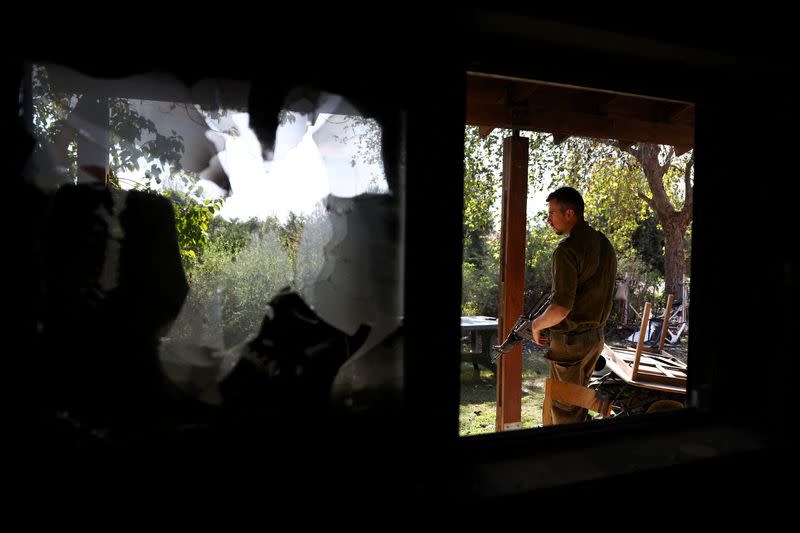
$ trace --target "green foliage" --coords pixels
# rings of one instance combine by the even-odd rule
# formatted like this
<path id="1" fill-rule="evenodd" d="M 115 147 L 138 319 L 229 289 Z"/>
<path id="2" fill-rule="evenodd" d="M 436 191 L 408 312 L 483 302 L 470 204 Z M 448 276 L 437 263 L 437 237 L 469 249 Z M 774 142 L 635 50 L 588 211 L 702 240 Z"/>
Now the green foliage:
<path id="1" fill-rule="evenodd" d="M 482 368 L 477 376 L 471 364 L 462 362 L 459 415 L 459 435 L 464 436 L 491 433 L 495 432 L 496 412 L 496 376 L 489 370 Z M 544 398 L 544 382 L 549 372 L 549 363 L 543 356 L 544 350 L 540 348 L 531 349 L 526 346 L 522 352 L 522 383 L 521 420 L 523 428 L 535 428 L 542 425 L 542 409 Z"/>
<path id="2" fill-rule="evenodd" d="M 648 212 L 648 216 L 642 221 L 634 232 L 631 237 L 631 244 L 635 250 L 642 262 L 652 270 L 664 275 L 664 249 L 665 239 L 664 234 L 660 227 L 656 215 Z"/>
<path id="3" fill-rule="evenodd" d="M 278 239 L 287 253 L 293 269 L 296 265 L 297 256 L 301 238 L 305 224 L 306 218 L 301 215 L 297 215 L 293 212 L 290 212 L 285 223 L 276 227 Z"/>
<path id="4" fill-rule="evenodd" d="M 191 293 L 186 305 L 186 317 L 176 327 L 172 337 L 186 340 L 202 338 L 203 332 L 192 326 L 191 317 L 201 317 L 205 328 L 217 321 L 225 347 L 239 343 L 259 328 L 268 302 L 277 291 L 288 285 L 297 286 L 317 274 L 321 266 L 323 245 L 327 242 L 325 228 L 318 229 L 327 218 L 318 213 L 307 218 L 290 213 L 287 222 L 282 225 L 274 216 L 264 220 L 252 219 L 245 221 L 231 220 L 215 217 L 209 219 L 206 244 L 196 258 L 186 263 Z"/>
<path id="5" fill-rule="evenodd" d="M 53 88 L 46 70 L 40 66 L 34 66 L 32 81 L 33 131 L 35 135 L 38 149 L 42 148 L 44 142 L 52 144 L 76 106 L 79 99 L 77 95 L 65 92 L 58 92 Z"/>
<path id="6" fill-rule="evenodd" d="M 111 97 L 108 101 L 109 113 L 109 163 L 108 184 L 116 188 L 132 188 L 158 192 L 153 184 L 165 186 L 161 193 L 173 202 L 180 253 L 185 266 L 189 267 L 198 259 L 208 242 L 209 222 L 222 206 L 222 200 L 202 200 L 202 191 L 193 185 L 193 180 L 180 168 L 180 160 L 184 150 L 183 139 L 174 132 L 168 136 L 158 132 L 154 123 L 137 113 L 131 100 Z M 66 153 L 54 155 L 58 159 L 65 157 L 70 175 L 74 180 L 77 176 L 78 147 L 76 140 L 77 131 L 64 129 L 68 120 L 85 95 L 63 92 L 54 87 L 45 67 L 34 65 L 32 80 L 34 116 L 33 125 L 39 153 L 45 150 L 45 144 L 55 145 L 59 135 L 67 135 Z M 121 172 L 144 171 L 144 181 L 137 181 L 120 177 Z"/>
<path id="7" fill-rule="evenodd" d="M 329 122 L 338 121 L 342 125 L 343 135 L 332 135 L 333 139 L 349 149 L 350 159 L 350 166 L 354 167 L 359 163 L 367 165 L 379 166 L 383 164 L 382 140 L 383 136 L 380 125 L 375 119 L 356 115 L 348 115 L 328 118 Z M 384 188 L 381 185 L 382 171 L 371 171 L 369 187 L 370 192 L 383 192 Z"/>
<path id="8" fill-rule="evenodd" d="M 679 157 L 674 158 L 663 179 L 665 190 L 672 206 L 675 210 L 680 211 L 684 204 L 686 194 L 685 181 L 684 177 L 686 166 L 692 156 L 693 150 Z M 666 147 L 662 147 L 662 152 L 666 152 Z"/>
<path id="9" fill-rule="evenodd" d="M 325 260 L 325 251 L 332 238 L 332 229 L 330 221 L 323 205 L 319 203 L 313 212 L 304 219 L 303 230 L 296 252 L 296 258 L 294 264 L 294 285 L 299 288 L 303 288 L 314 282 L 322 270 Z"/>
<path id="10" fill-rule="evenodd" d="M 530 221 L 526 242 L 526 274 L 525 285 L 530 294 L 526 301 L 526 306 L 533 303 L 551 286 L 552 270 L 552 257 L 553 251 L 561 237 L 555 234 L 547 224 L 539 221 Z"/>
<path id="11" fill-rule="evenodd" d="M 663 292 L 664 280 L 663 275 L 642 260 L 635 250 L 628 250 L 618 256 L 618 276 L 623 277 L 627 276 L 630 281 L 630 290 L 628 302 L 638 313 L 642 312 L 645 303 L 649 302 L 654 305 L 664 301 Z M 631 312 L 629 316 L 629 321 L 637 321 L 638 317 L 633 317 Z"/>
<path id="12" fill-rule="evenodd" d="M 264 222 L 254 217 L 246 221 L 240 221 L 237 219 L 228 220 L 219 216 L 215 216 L 209 222 L 209 227 L 208 232 L 210 241 L 214 243 L 216 249 L 224 251 L 231 256 L 235 256 L 246 246 L 250 243 L 252 234 L 260 232 L 265 225 L 271 223 L 274 219 L 268 219 L 268 222 Z M 273 221 L 277 224 L 277 220 Z"/>
<path id="13" fill-rule="evenodd" d="M 502 138 L 499 133 L 494 133 L 480 140 L 477 127 L 466 127 L 465 131 L 464 146 L 465 155 L 464 160 L 464 239 L 466 248 L 475 245 L 474 241 L 485 238 L 494 230 L 499 218 L 497 203 L 502 185 Z"/>
<path id="14" fill-rule="evenodd" d="M 552 183 L 551 188 L 562 186 L 571 186 L 581 191 L 585 204 L 585 214 L 587 222 L 607 236 L 618 252 L 627 248 L 631 237 L 646 213 L 646 205 L 637 193 L 647 190 L 647 183 L 639 165 L 633 158 L 613 147 L 596 140 L 580 138 L 570 138 L 559 146 L 555 146 L 550 157 L 553 162 Z"/>
<path id="15" fill-rule="evenodd" d="M 179 249 L 185 268 L 190 268 L 200 257 L 209 241 L 209 224 L 215 213 L 221 209 L 223 201 L 219 199 L 213 200 L 199 200 L 189 194 L 173 190 L 166 190 L 161 193 L 171 200 L 174 210 Z"/>
<path id="16" fill-rule="evenodd" d="M 366 164 L 382 164 L 382 152 L 381 145 L 382 135 L 379 123 L 373 119 L 366 117 L 354 115 L 349 115 L 341 118 L 330 118 L 329 121 L 340 120 L 343 127 L 344 135 L 333 135 L 334 140 L 341 144 L 353 147 L 350 164 L 352 168 L 360 161 Z"/>
<path id="17" fill-rule="evenodd" d="M 463 262 L 462 267 L 462 305 L 461 312 L 463 316 L 473 316 L 477 315 L 490 316 L 498 316 L 499 295 L 498 291 L 499 281 L 499 270 L 496 263 L 489 264 L 481 267 L 469 262 Z"/>
<path id="18" fill-rule="evenodd" d="M 626 270 L 635 277 L 634 300 L 653 298 L 663 290 L 663 236 L 659 237 L 658 221 L 641 195 L 652 195 L 641 165 L 633 156 L 603 141 L 573 137 L 558 145 L 554 145 L 551 134 L 523 132 L 529 139 L 529 187 L 531 191 L 541 191 L 545 185 L 551 190 L 564 184 L 580 190 L 585 200 L 587 221 L 607 236 L 616 250 L 620 263 L 620 275 Z M 498 129 L 484 139 L 480 139 L 477 128 L 467 126 L 465 134 L 464 248 L 462 312 L 466 314 L 493 314 L 487 302 L 498 292 L 490 287 L 497 279 L 498 260 L 487 262 L 492 247 L 499 248 L 496 233 L 499 222 L 499 198 L 502 181 L 502 139 L 511 132 Z M 545 222 L 546 213 L 543 208 L 529 221 L 526 248 L 526 287 L 529 291 L 527 300 L 536 299 L 550 285 L 552 252 L 560 239 Z M 663 181 L 668 198 L 676 209 L 681 209 L 685 196 L 684 172 L 691 153 L 673 159 Z M 668 147 L 661 147 L 661 163 L 665 163 L 671 155 Z M 686 254 L 690 253 L 689 229 L 686 241 Z"/>
<path id="19" fill-rule="evenodd" d="M 201 258 L 189 272 L 190 294 L 185 304 L 186 310 L 181 314 L 187 316 L 174 327 L 173 338 L 197 340 L 204 332 L 191 328 L 191 317 L 203 317 L 198 323 L 209 324 L 219 323 L 224 346 L 230 346 L 240 342 L 259 329 L 271 297 L 282 288 L 290 284 L 292 276 L 292 268 L 286 252 L 274 231 L 269 230 L 265 233 L 255 233 L 248 244 L 241 248 L 235 256 L 229 252 L 229 243 L 210 240 Z"/>
<path id="20" fill-rule="evenodd" d="M 285 223 L 281 224 L 275 216 L 268 217 L 263 221 L 253 217 L 245 222 L 237 219 L 227 220 L 221 217 L 215 217 L 209 220 L 208 229 L 208 238 L 213 241 L 218 249 L 225 250 L 233 257 L 237 256 L 242 250 L 250 244 L 254 236 L 262 236 L 272 232 L 278 238 L 283 250 L 287 254 L 293 268 L 296 264 L 300 241 L 308 217 L 290 212 Z"/>
<path id="21" fill-rule="evenodd" d="M 494 228 L 499 221 L 498 203 L 502 182 L 502 139 L 499 134 L 492 134 L 481 140 L 476 127 L 466 127 L 464 139 L 465 152 L 464 197 L 464 255 L 462 267 L 462 315 L 476 315 L 497 316 L 499 299 L 499 242 Z"/>
<path id="22" fill-rule="evenodd" d="M 135 109 L 132 101 L 124 98 L 109 98 L 109 153 L 110 171 L 116 184 L 119 185 L 119 174 L 123 171 L 144 171 L 159 184 L 166 176 L 187 178 L 183 173 L 179 163 L 184 150 L 183 140 L 178 134 L 164 135 L 157 131 L 155 124 L 138 113 Z M 60 133 L 67 136 L 65 154 L 55 154 L 56 158 L 65 157 L 73 179 L 77 176 L 75 165 L 77 160 L 76 131 L 64 129 L 68 120 L 85 95 L 60 91 L 52 83 L 45 67 L 34 65 L 32 81 L 33 121 L 34 133 L 37 139 L 37 149 L 40 153 L 46 144 L 54 145 Z"/>
<path id="23" fill-rule="evenodd" d="M 181 171 L 180 159 L 184 149 L 182 137 L 176 134 L 165 136 L 157 131 L 154 123 L 138 114 L 133 108 L 130 100 L 120 98 L 109 100 L 111 133 L 110 153 L 111 169 L 117 172 L 124 170 L 133 172 L 143 169 L 153 177 L 157 184 L 161 183 L 163 172 L 166 168 L 171 176 L 179 176 Z"/>
<path id="24" fill-rule="evenodd" d="M 79 96 L 75 94 L 54 90 L 46 70 L 42 67 L 34 66 L 32 80 L 33 131 L 36 141 L 34 152 L 34 158 L 41 159 L 50 155 L 44 146 L 54 144 L 59 134 L 64 128 L 69 117 L 79 101 Z M 72 139 L 67 142 L 65 148 L 66 166 L 68 174 L 74 181 L 77 177 L 77 143 Z M 62 161 L 53 161 L 50 163 L 60 165 Z"/>

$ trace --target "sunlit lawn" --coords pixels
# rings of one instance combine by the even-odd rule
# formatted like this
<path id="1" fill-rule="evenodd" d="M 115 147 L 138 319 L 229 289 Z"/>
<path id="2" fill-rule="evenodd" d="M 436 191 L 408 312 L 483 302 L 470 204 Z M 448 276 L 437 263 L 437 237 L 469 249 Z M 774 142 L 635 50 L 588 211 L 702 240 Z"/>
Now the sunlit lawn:
<path id="1" fill-rule="evenodd" d="M 461 380 L 461 392 L 459 422 L 459 434 L 463 436 L 494 432 L 496 415 L 496 378 L 492 372 L 482 367 L 478 377 L 470 363 L 462 363 Z M 547 361 L 542 357 L 543 350 L 524 349 L 523 354 L 522 397 L 522 425 L 524 429 L 537 427 L 541 425 L 544 384 L 548 371 Z"/>

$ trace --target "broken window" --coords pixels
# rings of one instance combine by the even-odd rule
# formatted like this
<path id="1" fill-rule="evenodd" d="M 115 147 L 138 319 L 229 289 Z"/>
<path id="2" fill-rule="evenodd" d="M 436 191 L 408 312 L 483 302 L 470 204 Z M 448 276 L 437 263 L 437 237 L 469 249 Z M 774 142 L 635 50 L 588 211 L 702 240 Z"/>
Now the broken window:
<path id="1" fill-rule="evenodd" d="M 52 363 L 53 406 L 62 417 L 95 431 L 136 433 L 209 423 L 220 418 L 255 421 L 265 417 L 302 418 L 397 408 L 402 399 L 402 354 L 399 331 L 402 315 L 402 177 L 398 169 L 400 128 L 367 115 L 346 97 L 299 85 L 278 96 L 247 81 L 208 79 L 190 85 L 158 73 L 118 79 L 97 79 L 58 65 L 32 65 L 29 81 L 30 125 L 37 144 L 26 167 L 26 180 L 42 194 L 47 225 L 41 237 L 45 265 L 40 326 L 44 356 Z"/>

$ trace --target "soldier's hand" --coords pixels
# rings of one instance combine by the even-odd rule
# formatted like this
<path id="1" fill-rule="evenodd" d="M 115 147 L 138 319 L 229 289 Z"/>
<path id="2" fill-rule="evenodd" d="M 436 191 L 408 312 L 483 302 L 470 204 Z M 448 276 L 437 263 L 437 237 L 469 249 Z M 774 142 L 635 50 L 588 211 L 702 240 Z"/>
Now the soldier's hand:
<path id="1" fill-rule="evenodd" d="M 542 330 L 532 329 L 532 339 L 534 343 L 540 346 L 548 346 L 550 342 L 549 336 L 545 335 Z"/>

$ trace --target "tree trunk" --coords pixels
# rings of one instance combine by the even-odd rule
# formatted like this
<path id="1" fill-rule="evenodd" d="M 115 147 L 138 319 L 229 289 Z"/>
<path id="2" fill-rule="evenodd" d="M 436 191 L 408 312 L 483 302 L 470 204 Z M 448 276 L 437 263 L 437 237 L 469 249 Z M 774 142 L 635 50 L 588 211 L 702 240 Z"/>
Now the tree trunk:
<path id="1" fill-rule="evenodd" d="M 669 216 L 670 220 L 666 221 L 662 219 L 661 223 L 664 230 L 665 238 L 665 260 L 664 264 L 665 272 L 665 296 L 672 293 L 676 299 L 681 297 L 681 285 L 686 266 L 683 237 L 684 237 L 685 228 L 680 223 L 678 214 Z"/>
<path id="2" fill-rule="evenodd" d="M 663 178 L 670 166 L 674 155 L 674 149 L 667 157 L 663 164 L 659 162 L 660 145 L 642 144 L 635 150 L 628 150 L 640 163 L 645 174 L 652 197 L 644 198 L 657 215 L 665 235 L 665 294 L 673 293 L 677 299 L 681 294 L 681 290 L 686 264 L 683 238 L 686 230 L 692 218 L 693 188 L 689 179 L 693 158 L 689 162 L 685 171 L 686 195 L 683 208 L 679 211 L 675 210 L 668 199 L 664 185 Z"/>

